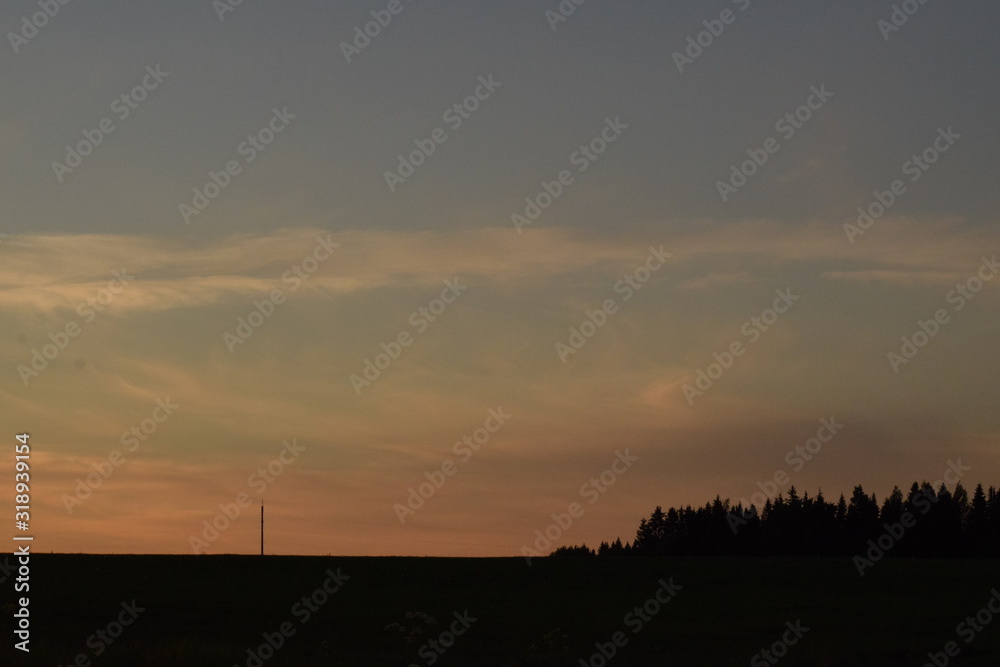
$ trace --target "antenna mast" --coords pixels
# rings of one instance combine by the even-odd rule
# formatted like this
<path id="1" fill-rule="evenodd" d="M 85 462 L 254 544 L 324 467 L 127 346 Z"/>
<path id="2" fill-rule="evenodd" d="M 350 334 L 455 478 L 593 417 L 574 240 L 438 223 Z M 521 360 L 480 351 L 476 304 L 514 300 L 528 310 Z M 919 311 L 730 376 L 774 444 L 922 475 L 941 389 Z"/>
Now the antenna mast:
<path id="1" fill-rule="evenodd" d="M 263 556 L 264 554 L 264 504 L 262 500 L 261 507 L 261 532 L 260 551 L 260 555 Z"/>

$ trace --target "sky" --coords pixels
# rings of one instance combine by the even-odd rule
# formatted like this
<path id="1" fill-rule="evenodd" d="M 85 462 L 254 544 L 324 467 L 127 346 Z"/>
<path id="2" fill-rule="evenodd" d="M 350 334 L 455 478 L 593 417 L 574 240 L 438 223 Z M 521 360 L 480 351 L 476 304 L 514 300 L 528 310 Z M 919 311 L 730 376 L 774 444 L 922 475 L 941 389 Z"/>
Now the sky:
<path id="1" fill-rule="evenodd" d="M 790 2 L 501 2 L 438 0 L 356 2 L 94 1 L 61 5 L 13 0 L 0 9 L 5 44 L 0 45 L 0 421 L 11 446 L 20 432 L 31 440 L 31 529 L 37 551 L 109 553 L 257 553 L 260 504 L 266 504 L 268 554 L 519 556 L 564 545 L 630 538 L 651 509 L 806 490 L 834 499 L 859 484 L 882 499 L 893 488 L 961 469 L 966 485 L 1000 480 L 1000 419 L 996 410 L 1000 224 L 995 29 L 1000 10 L 990 3 Z M 0 471 L 11 480 L 14 456 L 5 456 Z"/>

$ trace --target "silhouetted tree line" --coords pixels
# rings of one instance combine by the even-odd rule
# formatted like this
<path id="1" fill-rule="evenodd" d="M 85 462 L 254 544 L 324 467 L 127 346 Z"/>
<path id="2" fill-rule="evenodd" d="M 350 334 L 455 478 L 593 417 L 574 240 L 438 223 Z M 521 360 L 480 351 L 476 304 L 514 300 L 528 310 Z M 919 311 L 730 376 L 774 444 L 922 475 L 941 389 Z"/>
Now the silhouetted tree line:
<path id="1" fill-rule="evenodd" d="M 971 497 L 959 482 L 951 493 L 943 482 L 937 491 L 926 481 L 919 485 L 915 481 L 906 495 L 897 486 L 880 504 L 874 494 L 868 496 L 859 484 L 848 501 L 842 494 L 836 503 L 826 501 L 821 491 L 814 497 L 799 495 L 794 486 L 773 500 L 768 499 L 760 511 L 753 505 L 745 508 L 718 497 L 701 507 L 669 508 L 665 513 L 659 505 L 648 517 L 641 520 L 633 543 L 602 542 L 596 551 L 585 546 L 559 547 L 551 556 L 853 556 L 867 550 L 882 537 L 881 546 L 887 555 L 919 557 L 1000 557 L 1000 488 L 977 486 Z"/>

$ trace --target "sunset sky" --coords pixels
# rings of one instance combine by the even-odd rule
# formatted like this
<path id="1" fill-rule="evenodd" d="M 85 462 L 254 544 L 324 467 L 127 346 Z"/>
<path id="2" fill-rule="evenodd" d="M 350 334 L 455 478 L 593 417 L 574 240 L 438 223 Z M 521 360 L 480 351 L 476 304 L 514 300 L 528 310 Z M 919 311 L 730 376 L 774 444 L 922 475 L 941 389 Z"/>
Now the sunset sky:
<path id="1" fill-rule="evenodd" d="M 630 538 L 653 507 L 749 497 L 781 470 L 798 489 L 835 498 L 859 483 L 882 498 L 896 484 L 940 480 L 953 461 L 969 468 L 964 482 L 1000 483 L 1000 413 L 997 408 L 1000 223 L 996 4 L 928 2 L 894 25 L 891 2 L 586 2 L 564 17 L 557 1 L 246 2 L 108 0 L 68 3 L 35 29 L 36 1 L 4 2 L 0 119 L 0 412 L 5 438 L 32 434 L 32 528 L 37 552 L 191 553 L 205 526 L 244 493 L 251 503 L 203 551 L 256 553 L 260 501 L 267 503 L 269 554 L 516 556 L 575 501 L 585 509 L 552 545 Z M 823 419 L 844 425 L 808 461 L 793 452 L 818 433 Z M 444 482 L 411 514 L 398 509 L 430 477 Z M 0 470 L 10 480 L 14 457 L 7 455 Z"/>

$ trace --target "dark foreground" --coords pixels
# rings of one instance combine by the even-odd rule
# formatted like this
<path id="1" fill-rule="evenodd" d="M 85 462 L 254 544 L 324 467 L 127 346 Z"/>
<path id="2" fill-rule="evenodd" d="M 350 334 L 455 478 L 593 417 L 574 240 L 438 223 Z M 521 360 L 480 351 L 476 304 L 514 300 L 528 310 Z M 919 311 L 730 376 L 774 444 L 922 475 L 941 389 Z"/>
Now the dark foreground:
<path id="1" fill-rule="evenodd" d="M 13 651 L 11 607 L 6 605 L 0 621 L 5 639 L 0 664 L 153 667 L 167 666 L 432 665 L 518 666 L 523 665 L 772 665 L 934 665 L 927 653 L 937 654 L 937 665 L 1000 665 L 1000 615 L 987 610 L 993 589 L 1000 589 L 1000 565 L 997 561 L 883 560 L 861 577 L 849 559 L 535 559 L 529 568 L 522 558 L 482 559 L 305 557 L 34 555 L 31 564 L 31 655 Z M 436 626 L 406 614 L 421 611 L 437 620 Z M 7 579 L 2 600 L 11 600 L 12 581 Z M 958 656 L 949 658 L 945 652 L 949 641 Z M 393 622 L 407 628 L 385 630 Z M 772 650 L 770 661 L 758 652 Z"/>

